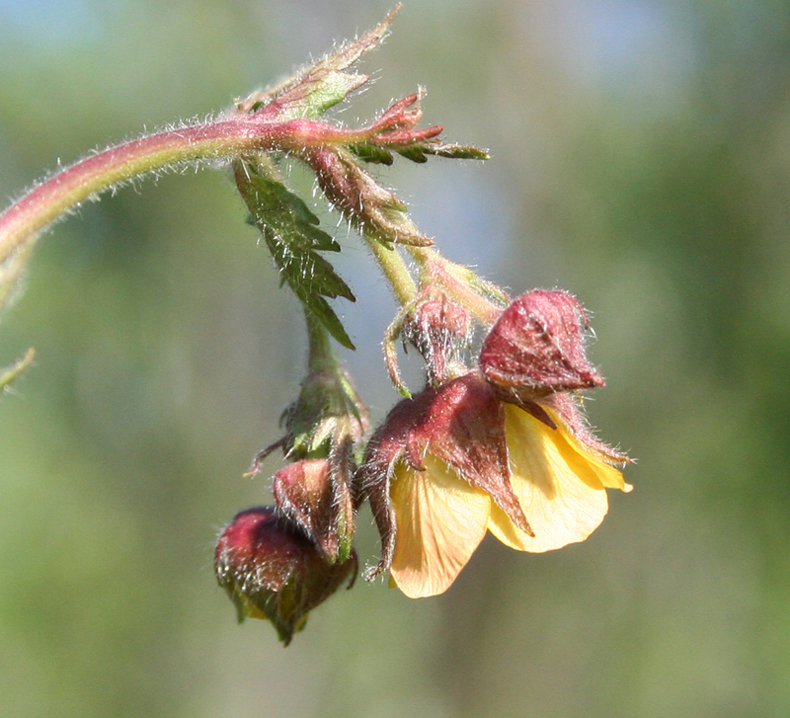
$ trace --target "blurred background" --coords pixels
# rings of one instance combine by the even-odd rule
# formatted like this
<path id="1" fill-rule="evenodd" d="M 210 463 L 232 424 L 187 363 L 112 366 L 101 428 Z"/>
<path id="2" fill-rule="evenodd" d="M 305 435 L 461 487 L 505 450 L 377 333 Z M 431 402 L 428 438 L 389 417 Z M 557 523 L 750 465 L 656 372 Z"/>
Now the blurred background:
<path id="1" fill-rule="evenodd" d="M 454 586 L 441 597 L 413 601 L 377 582 L 335 596 L 311 614 L 307 629 L 285 650 L 264 621 L 236 625 L 234 609 L 212 576 L 215 533 L 240 509 L 270 501 L 268 481 L 241 478 L 254 452 L 278 438 L 277 417 L 299 387 L 304 340 L 296 304 L 285 294 L 224 172 L 205 171 L 144 181 L 79 211 L 40 242 L 22 295 L 0 325 L 0 365 L 36 347 L 36 363 L 0 402 L 0 714 L 13 718 L 321 716 L 354 718 L 785 717 L 790 711 L 790 226 L 790 3 L 774 1 L 526 0 L 408 1 L 385 45 L 362 63 L 377 82 L 339 117 L 351 123 L 424 85 L 426 124 L 445 124 L 447 139 L 490 148 L 488 163 L 401 163 L 382 174 L 445 253 L 513 291 L 560 286 L 576 293 L 592 313 L 597 337 L 590 354 L 610 383 L 588 406 L 601 435 L 640 460 L 625 473 L 635 492 L 611 495 L 611 514 L 589 541 L 546 555 L 520 555 L 488 537 Z M 0 194 L 6 203 L 43 174 L 89 151 L 177 120 L 206 115 L 380 21 L 390 0 L 174 0 L 0 0 Z M 341 227 L 342 272 L 361 301 L 339 307 L 360 350 L 346 359 L 376 420 L 395 403 L 377 344 L 396 307 L 357 239 Z M 363 564 L 377 557 L 377 537 L 364 513 L 357 544 Z M 295 173 L 292 182 L 310 192 L 309 181 Z"/>

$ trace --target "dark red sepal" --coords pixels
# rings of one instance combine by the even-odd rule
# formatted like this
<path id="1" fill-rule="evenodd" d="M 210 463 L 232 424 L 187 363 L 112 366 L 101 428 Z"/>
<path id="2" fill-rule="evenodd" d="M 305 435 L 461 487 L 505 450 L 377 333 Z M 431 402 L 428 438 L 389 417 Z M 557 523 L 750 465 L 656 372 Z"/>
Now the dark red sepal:
<path id="1" fill-rule="evenodd" d="M 522 295 L 513 301 L 500 317 L 485 339 L 481 350 L 479 362 L 483 374 L 497 389 L 500 396 L 506 401 L 511 396 L 523 401 L 542 397 L 555 392 L 581 390 L 605 385 L 604 380 L 589 363 L 586 357 L 582 331 L 587 328 L 587 318 L 582 306 L 574 296 L 562 291 L 535 290 Z"/>
<path id="2" fill-rule="evenodd" d="M 284 517 L 273 507 L 257 507 L 240 512 L 223 532 L 218 541 L 215 553 L 215 571 L 219 584 L 227 591 L 237 608 L 240 622 L 246 617 L 267 618 L 273 623 L 282 642 L 288 646 L 293 635 L 304 627 L 308 613 L 331 595 L 348 579 L 356 576 L 357 562 L 355 553 L 343 563 L 328 564 L 313 543 L 297 525 Z"/>

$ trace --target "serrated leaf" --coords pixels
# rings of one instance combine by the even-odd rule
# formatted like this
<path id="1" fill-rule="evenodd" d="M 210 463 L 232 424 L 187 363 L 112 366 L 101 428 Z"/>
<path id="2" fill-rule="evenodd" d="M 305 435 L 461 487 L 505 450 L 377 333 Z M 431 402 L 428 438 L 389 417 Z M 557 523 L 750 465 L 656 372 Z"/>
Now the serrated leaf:
<path id="1" fill-rule="evenodd" d="M 340 251 L 340 246 L 332 237 L 318 227 L 319 220 L 299 197 L 287 189 L 281 182 L 263 176 L 247 164 L 244 185 L 240 187 L 254 223 L 259 229 L 279 271 L 283 283 L 287 283 L 303 304 L 338 342 L 352 350 L 354 346 L 337 315 L 326 300 L 340 297 L 355 301 L 353 293 L 327 260 L 317 252 L 324 251 Z"/>
<path id="2" fill-rule="evenodd" d="M 475 147 L 452 144 L 438 144 L 426 143 L 422 148 L 423 152 L 446 158 L 459 159 L 468 159 L 485 160 L 490 159 L 490 155 L 484 150 Z"/>
<path id="3" fill-rule="evenodd" d="M 368 75 L 329 71 L 305 97 L 303 101 L 294 105 L 295 115 L 300 116 L 314 118 L 319 116 L 336 104 L 340 103 L 352 92 L 367 82 L 369 78 Z"/>
<path id="4" fill-rule="evenodd" d="M 323 297 L 319 296 L 315 296 L 310 304 L 310 310 L 314 316 L 318 319 L 331 335 L 336 340 L 343 346 L 351 350 L 355 350 L 355 346 L 348 335 L 339 318 Z"/>
<path id="5" fill-rule="evenodd" d="M 391 152 L 386 149 L 370 143 L 350 145 L 347 148 L 359 159 L 366 162 L 375 164 L 392 165 L 394 160 Z"/>
<path id="6" fill-rule="evenodd" d="M 427 158 L 424 149 L 418 145 L 396 149 L 398 153 L 405 158 L 416 163 L 427 163 Z"/>
<path id="7" fill-rule="evenodd" d="M 445 144 L 430 142 L 421 142 L 416 144 L 400 147 L 395 147 L 392 149 L 405 158 L 417 163 L 423 163 L 427 162 L 427 155 L 433 155 L 446 158 L 457 159 L 469 159 L 484 160 L 489 159 L 489 154 L 485 151 L 474 147 L 451 144 Z"/>

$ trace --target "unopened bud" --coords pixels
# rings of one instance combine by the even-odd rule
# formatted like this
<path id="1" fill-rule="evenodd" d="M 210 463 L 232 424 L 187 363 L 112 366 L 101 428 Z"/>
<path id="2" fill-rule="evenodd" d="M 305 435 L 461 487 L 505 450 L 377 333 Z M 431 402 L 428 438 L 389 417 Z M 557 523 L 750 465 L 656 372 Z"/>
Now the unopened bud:
<path id="1" fill-rule="evenodd" d="M 276 473 L 273 480 L 273 490 L 278 507 L 283 514 L 299 526 L 314 542 L 320 549 L 328 562 L 344 561 L 351 555 L 354 530 L 353 503 L 347 474 L 342 467 L 328 459 L 304 459 L 285 466 Z"/>
<path id="2" fill-rule="evenodd" d="M 423 356 L 431 379 L 439 383 L 443 382 L 448 378 L 447 365 L 456 358 L 460 349 L 468 343 L 471 327 L 471 319 L 468 310 L 442 297 L 420 303 L 405 319 L 402 331 L 403 340 L 413 344 Z"/>
<path id="3" fill-rule="evenodd" d="M 274 507 L 258 507 L 239 512 L 220 537 L 215 551 L 215 569 L 218 581 L 236 605 L 240 622 L 247 617 L 271 620 L 283 644 L 288 645 L 294 633 L 303 629 L 309 612 L 325 600 L 341 586 L 344 581 L 355 576 L 358 562 L 354 554 L 345 562 L 328 564 L 311 541 L 297 525 L 278 514 Z"/>
<path id="4" fill-rule="evenodd" d="M 387 243 L 393 242 L 417 246 L 427 246 L 433 243 L 428 237 L 419 232 L 408 217 L 406 205 L 391 192 L 383 188 L 363 169 L 350 151 L 339 147 L 310 149 L 303 157 L 315 172 L 319 185 L 327 198 L 344 216 L 352 225 L 371 237 Z"/>
<path id="5" fill-rule="evenodd" d="M 484 375 L 506 400 L 509 392 L 522 400 L 551 394 L 557 392 L 578 390 L 604 385 L 604 381 L 587 360 L 581 331 L 587 327 L 587 319 L 582 306 L 574 296 L 562 291 L 535 290 L 520 296 L 506 308 L 484 341 L 480 355 L 480 366 Z"/>

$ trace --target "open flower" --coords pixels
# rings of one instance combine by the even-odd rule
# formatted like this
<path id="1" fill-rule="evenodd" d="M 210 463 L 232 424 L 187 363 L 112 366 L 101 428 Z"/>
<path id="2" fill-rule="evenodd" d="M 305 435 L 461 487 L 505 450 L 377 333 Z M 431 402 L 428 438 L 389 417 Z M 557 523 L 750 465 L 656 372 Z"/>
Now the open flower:
<path id="1" fill-rule="evenodd" d="M 626 458 L 598 441 L 586 426 L 571 394 L 536 385 L 528 392 L 503 391 L 482 372 L 474 371 L 398 404 L 372 438 L 361 471 L 362 486 L 369 499 L 382 539 L 382 558 L 368 578 L 390 569 L 392 580 L 408 597 L 437 595 L 449 587 L 488 531 L 513 549 L 543 553 L 587 538 L 603 520 L 608 508 L 606 488 L 631 489 L 614 465 Z M 555 365 L 571 344 L 577 350 L 576 330 L 565 321 L 567 348 L 551 337 L 551 322 L 543 322 L 538 335 L 545 344 L 558 349 L 549 353 Z M 556 302 L 543 297 L 539 302 L 575 311 L 576 307 L 561 293 Z M 592 375 L 585 359 L 584 373 Z"/>

